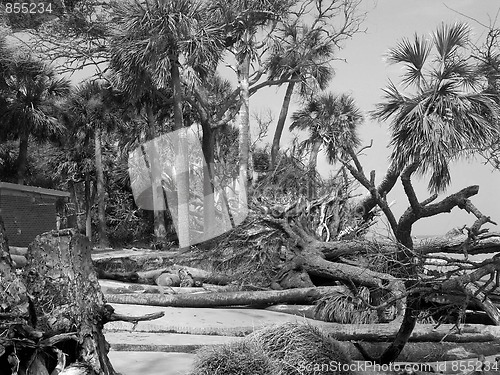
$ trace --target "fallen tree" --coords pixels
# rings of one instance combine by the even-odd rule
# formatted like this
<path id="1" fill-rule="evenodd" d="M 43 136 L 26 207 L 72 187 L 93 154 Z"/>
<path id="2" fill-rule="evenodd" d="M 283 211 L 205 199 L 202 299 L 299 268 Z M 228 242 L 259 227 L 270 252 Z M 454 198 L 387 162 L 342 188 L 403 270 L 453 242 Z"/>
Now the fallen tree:
<path id="1" fill-rule="evenodd" d="M 425 259 L 430 255 L 440 253 L 464 255 L 464 246 L 468 255 L 493 254 L 500 252 L 500 233 L 494 232 L 487 232 L 478 234 L 474 237 L 474 241 L 470 240 L 465 228 L 455 228 L 445 235 L 436 237 L 424 238 L 414 240 L 413 249 L 414 252 Z M 361 238 L 357 239 L 332 242 L 323 242 L 319 241 L 312 245 L 323 253 L 325 259 L 333 261 L 338 260 L 342 257 L 354 254 L 369 254 L 375 251 L 383 255 L 394 254 L 398 248 L 397 244 L 393 241 L 381 239 L 370 239 Z"/>
<path id="2" fill-rule="evenodd" d="M 239 251 L 225 258 L 228 264 L 234 264 L 236 259 L 240 259 L 244 243 L 251 243 L 254 258 L 267 258 L 272 264 L 273 258 L 262 251 L 263 243 L 273 247 L 282 261 L 274 259 L 274 265 L 279 264 L 279 269 L 273 273 L 268 267 L 267 274 L 273 278 L 268 287 L 279 288 L 301 287 L 305 284 L 322 285 L 340 282 L 357 295 L 366 308 L 377 311 L 382 323 L 386 311 L 396 305 L 397 321 L 402 325 L 384 355 L 378 358 L 366 357 L 379 363 L 388 363 L 396 359 L 411 335 L 421 311 L 433 299 L 446 303 L 450 295 L 450 309 L 460 308 L 463 312 L 450 317 L 459 326 L 466 307 L 471 306 L 486 311 L 493 324 L 500 325 L 500 313 L 489 297 L 498 286 L 497 277 L 500 266 L 496 257 L 479 263 L 471 262 L 468 255 L 498 252 L 500 234 L 486 232 L 482 225 L 494 222 L 475 207 L 469 199 L 479 192 L 479 186 L 469 186 L 438 201 L 435 194 L 421 201 L 417 197 L 410 180 L 418 165 L 417 161 L 398 173 L 391 167 L 380 184 L 376 186 L 374 172 L 366 176 L 356 154 L 350 151 L 350 161 L 343 162 L 344 166 L 370 193 L 369 197 L 360 201 L 354 210 L 359 213 L 349 231 L 331 229 L 339 223 L 329 223 L 328 218 L 334 220 L 339 217 L 330 211 L 339 208 L 334 202 L 345 197 L 340 196 L 341 187 L 316 200 L 297 199 L 281 206 L 267 206 L 261 199 L 254 207 L 257 213 L 249 218 L 240 230 L 227 237 L 227 247 L 232 246 Z M 453 232 L 440 239 L 413 241 L 411 234 L 413 226 L 418 220 L 448 212 L 457 206 L 476 217 L 472 225 Z M 362 229 L 370 226 L 370 221 L 381 213 L 385 214 L 396 241 L 369 240 L 349 233 L 362 233 Z M 399 178 L 408 197 L 409 207 L 398 220 L 393 213 L 386 197 Z M 426 271 L 426 265 L 438 260 L 446 271 Z M 364 298 L 356 291 L 362 287 L 368 287 L 371 293 L 370 298 Z M 446 257 L 438 253 L 457 254 L 461 257 Z M 329 241 L 325 241 L 325 233 L 329 233 Z M 447 314 L 446 309 L 441 309 L 443 316 Z"/>
<path id="3" fill-rule="evenodd" d="M 191 294 L 162 295 L 156 294 L 110 294 L 106 295 L 107 301 L 111 303 L 132 304 L 171 307 L 202 307 L 241 306 L 260 306 L 278 303 L 311 303 L 328 293 L 334 291 L 338 291 L 340 287 L 314 287 L 312 288 L 300 288 L 284 290 L 262 291 L 243 291 Z"/>
<path id="4" fill-rule="evenodd" d="M 96 267 L 97 274 L 100 279 L 105 279 L 144 284 L 164 286 L 180 286 L 183 281 L 193 284 L 190 286 L 199 286 L 205 283 L 220 285 L 228 285 L 232 280 L 224 275 L 218 275 L 201 269 L 173 264 L 170 266 L 157 269 L 153 269 L 146 271 L 127 271 L 112 272 L 106 270 L 102 263 Z M 171 278 L 168 281 L 166 277 Z"/>
<path id="5" fill-rule="evenodd" d="M 122 282 L 103 279 L 99 279 L 99 283 L 104 294 L 124 294 L 131 293 L 140 294 L 144 293 L 161 294 L 183 294 L 206 293 L 241 290 L 242 289 L 234 285 L 224 286 L 209 284 L 205 284 L 200 287 L 186 287 L 168 286 L 166 287 L 154 285 Z M 251 289 L 249 286 L 248 290 L 255 290 L 255 288 Z"/>

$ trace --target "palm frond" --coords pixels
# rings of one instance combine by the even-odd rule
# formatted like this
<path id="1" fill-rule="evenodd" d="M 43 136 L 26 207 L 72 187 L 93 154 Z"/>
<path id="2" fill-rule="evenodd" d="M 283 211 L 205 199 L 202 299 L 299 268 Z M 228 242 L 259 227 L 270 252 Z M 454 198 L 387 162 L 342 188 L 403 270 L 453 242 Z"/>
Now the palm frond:
<path id="1" fill-rule="evenodd" d="M 427 40 L 415 34 L 413 42 L 408 39 L 404 39 L 394 48 L 389 50 L 388 57 L 388 62 L 395 64 L 398 63 L 404 63 L 408 71 L 403 75 L 403 82 L 408 85 L 414 83 L 419 84 L 423 77 L 423 73 L 422 70 L 430 52 L 431 46 Z"/>
<path id="2" fill-rule="evenodd" d="M 448 59 L 439 71 L 435 70 L 434 73 L 435 80 L 452 80 L 456 81 L 457 85 L 466 90 L 480 90 L 482 82 L 482 79 L 476 67 L 464 59 Z"/>
<path id="3" fill-rule="evenodd" d="M 382 89 L 384 94 L 383 97 L 384 101 L 376 104 L 376 109 L 370 112 L 372 118 L 375 118 L 383 121 L 387 120 L 392 116 L 399 112 L 402 106 L 406 104 L 410 99 L 401 93 L 393 82 L 389 80 L 388 86 Z"/>
<path id="4" fill-rule="evenodd" d="M 444 61 L 451 57 L 452 54 L 460 47 L 465 47 L 469 37 L 469 26 L 464 23 L 457 23 L 453 25 L 442 23 L 440 27 L 433 33 L 433 41 L 441 60 Z"/>

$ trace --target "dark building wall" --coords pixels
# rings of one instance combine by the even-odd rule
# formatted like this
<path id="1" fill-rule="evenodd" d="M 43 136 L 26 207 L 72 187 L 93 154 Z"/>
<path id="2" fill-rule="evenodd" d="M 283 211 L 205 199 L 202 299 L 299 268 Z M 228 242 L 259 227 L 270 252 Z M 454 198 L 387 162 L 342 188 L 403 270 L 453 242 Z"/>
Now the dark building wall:
<path id="1" fill-rule="evenodd" d="M 57 197 L 28 192 L 8 190 L 0 190 L 0 214 L 2 215 L 8 237 L 9 245 L 25 247 L 31 243 L 37 235 L 52 230 L 56 228 L 56 203 Z"/>

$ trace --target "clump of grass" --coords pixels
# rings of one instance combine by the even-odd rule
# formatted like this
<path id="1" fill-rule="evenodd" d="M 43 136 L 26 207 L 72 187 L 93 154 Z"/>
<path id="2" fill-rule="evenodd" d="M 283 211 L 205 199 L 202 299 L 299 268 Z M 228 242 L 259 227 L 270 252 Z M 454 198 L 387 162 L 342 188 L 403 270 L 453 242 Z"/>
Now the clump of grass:
<path id="1" fill-rule="evenodd" d="M 241 340 L 228 344 L 204 347 L 198 351 L 194 364 L 194 369 L 191 375 L 277 375 L 279 371 L 274 363 L 268 355 L 251 340 Z"/>
<path id="2" fill-rule="evenodd" d="M 350 372 L 332 370 L 329 365 L 331 363 L 339 363 L 346 364 L 350 363 L 350 358 L 344 351 L 337 341 L 325 334 L 319 329 L 310 325 L 290 322 L 281 325 L 269 327 L 257 331 L 250 335 L 249 338 L 256 341 L 268 354 L 271 358 L 281 364 L 281 374 L 299 375 L 334 374 L 349 374 Z"/>
<path id="3" fill-rule="evenodd" d="M 286 323 L 281 325 L 269 327 L 256 331 L 240 341 L 200 350 L 195 361 L 193 375 L 265 375 L 269 374 L 278 375 L 318 375 L 351 374 L 348 370 L 341 368 L 340 364 L 351 364 L 350 358 L 343 350 L 339 343 L 325 334 L 317 328 L 307 324 L 293 323 Z"/>
<path id="4" fill-rule="evenodd" d="M 314 310 L 315 317 L 317 319 L 329 322 L 334 322 L 346 324 L 368 324 L 377 322 L 377 316 L 376 312 L 369 309 L 362 303 L 360 299 L 347 289 L 344 291 L 335 291 L 324 296 L 316 302 Z M 365 288 L 360 289 L 360 296 L 366 300 L 369 300 L 369 290 Z"/>

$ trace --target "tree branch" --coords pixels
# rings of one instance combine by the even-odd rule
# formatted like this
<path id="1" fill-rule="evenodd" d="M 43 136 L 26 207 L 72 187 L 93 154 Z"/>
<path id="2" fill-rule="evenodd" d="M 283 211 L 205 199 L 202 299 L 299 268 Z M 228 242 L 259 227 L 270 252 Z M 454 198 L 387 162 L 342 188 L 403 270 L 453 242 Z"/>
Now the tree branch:
<path id="1" fill-rule="evenodd" d="M 415 162 L 406 167 L 401 174 L 401 179 L 404 190 L 414 214 L 418 216 L 420 212 L 421 206 L 418 200 L 415 192 L 413 187 L 411 183 L 411 175 L 415 172 L 418 167 L 419 163 Z"/>

